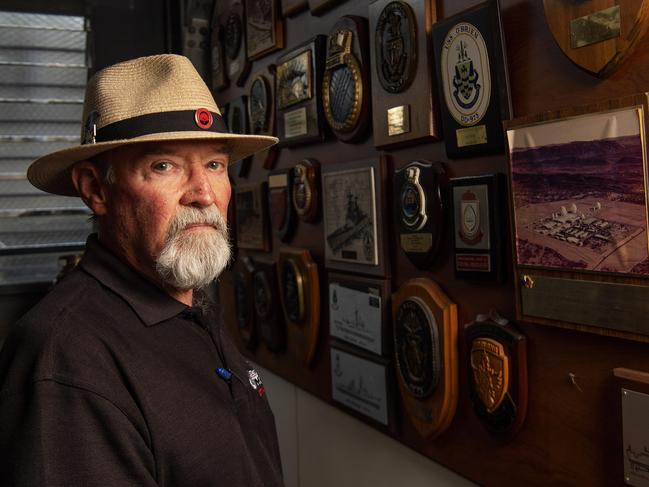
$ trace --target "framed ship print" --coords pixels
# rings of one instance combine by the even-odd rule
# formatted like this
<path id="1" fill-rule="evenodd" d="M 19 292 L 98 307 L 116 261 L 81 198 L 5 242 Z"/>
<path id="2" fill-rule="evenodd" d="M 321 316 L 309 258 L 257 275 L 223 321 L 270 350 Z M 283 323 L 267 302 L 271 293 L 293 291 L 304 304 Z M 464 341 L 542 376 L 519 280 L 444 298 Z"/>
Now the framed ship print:
<path id="1" fill-rule="evenodd" d="M 320 101 L 322 90 L 322 81 L 324 70 L 324 61 L 326 36 L 319 35 L 287 53 L 283 54 L 277 61 L 276 76 L 276 102 L 278 135 L 281 147 L 324 140 L 323 113 Z"/>
<path id="2" fill-rule="evenodd" d="M 243 0 L 226 0 L 220 22 L 223 27 L 223 37 L 224 47 L 226 76 L 238 86 L 243 86 L 251 68 L 251 64 L 247 57 L 246 50 L 245 21 L 245 14 Z"/>
<path id="3" fill-rule="evenodd" d="M 354 142 L 364 138 L 369 127 L 370 98 L 369 73 L 369 48 L 367 38 L 367 19 L 357 16 L 343 16 L 334 24 L 327 38 L 327 57 L 323 81 L 322 98 L 325 118 L 336 137 L 343 142 Z"/>
<path id="4" fill-rule="evenodd" d="M 507 320 L 498 316 L 478 315 L 475 321 L 465 325 L 465 337 L 468 353 L 469 388 L 474 411 L 480 421 L 491 434 L 505 441 L 511 440 L 520 429 L 526 417 L 528 393 L 526 338 L 514 325 Z"/>
<path id="5" fill-rule="evenodd" d="M 309 251 L 305 249 L 287 248 L 282 248 L 279 255 L 278 266 L 278 276 L 281 301 L 287 326 L 287 344 L 289 353 L 296 357 L 304 364 L 308 366 L 313 365 L 317 347 L 320 325 L 320 289 L 318 267 L 313 260 Z"/>
<path id="6" fill-rule="evenodd" d="M 500 174 L 491 174 L 482 176 L 455 178 L 450 180 L 454 228 L 453 235 L 455 249 L 454 268 L 456 278 L 499 281 L 503 279 L 503 261 L 504 227 L 503 223 L 504 201 L 504 177 Z"/>
<path id="7" fill-rule="evenodd" d="M 440 134 L 433 98 L 433 69 L 430 36 L 431 25 L 438 19 L 434 0 L 369 0 L 369 29 L 371 68 L 373 134 L 376 148 L 389 148 L 417 142 L 429 142 L 438 138 Z"/>
<path id="8" fill-rule="evenodd" d="M 331 269 L 338 269 L 367 274 L 384 276 L 388 268 L 388 261 L 384 242 L 385 224 L 382 217 L 385 213 L 385 204 L 383 190 L 386 158 L 378 158 L 341 164 L 322 166 L 322 179 L 325 249 L 325 266 Z"/>
<path id="9" fill-rule="evenodd" d="M 447 154 L 450 159 L 502 152 L 504 145 L 502 120 L 510 118 L 511 107 L 504 40 L 498 0 L 489 0 L 480 5 L 437 23 L 433 27 L 433 38 L 441 113 Z"/>
<path id="10" fill-rule="evenodd" d="M 250 134 L 255 135 L 275 135 L 275 87 L 274 64 L 254 76 L 248 88 L 247 103 L 248 115 Z M 257 153 L 252 156 L 253 162 L 266 169 L 272 169 L 277 157 L 277 149 L 275 145 Z"/>
<path id="11" fill-rule="evenodd" d="M 434 438 L 447 429 L 455 413 L 458 399 L 458 380 L 457 307 L 434 281 L 426 278 L 414 278 L 405 282 L 392 297 L 392 308 L 394 347 L 399 387 L 405 412 L 413 426 L 423 438 Z"/>
<path id="12" fill-rule="evenodd" d="M 280 49 L 284 47 L 284 24 L 279 12 L 278 0 L 245 0 L 246 16 L 246 26 L 247 54 L 249 60 L 254 60 Z"/>
<path id="13" fill-rule="evenodd" d="M 649 341 L 649 330 L 645 318 L 649 310 L 649 243 L 647 235 L 647 156 L 646 151 L 647 93 L 513 120 L 505 123 L 509 158 L 513 248 L 519 319 L 627 337 Z"/>
<path id="14" fill-rule="evenodd" d="M 391 340 L 388 334 L 390 318 L 390 286 L 388 280 L 367 278 L 348 274 L 336 273 L 329 273 L 328 280 L 329 316 L 329 330 L 330 336 L 368 351 L 377 355 L 389 356 L 391 352 Z"/>
<path id="15" fill-rule="evenodd" d="M 270 251 L 270 246 L 267 199 L 266 195 L 267 191 L 267 183 L 265 182 L 238 186 L 234 187 L 235 211 L 235 220 L 237 232 L 236 244 L 239 248 L 264 251 Z"/>

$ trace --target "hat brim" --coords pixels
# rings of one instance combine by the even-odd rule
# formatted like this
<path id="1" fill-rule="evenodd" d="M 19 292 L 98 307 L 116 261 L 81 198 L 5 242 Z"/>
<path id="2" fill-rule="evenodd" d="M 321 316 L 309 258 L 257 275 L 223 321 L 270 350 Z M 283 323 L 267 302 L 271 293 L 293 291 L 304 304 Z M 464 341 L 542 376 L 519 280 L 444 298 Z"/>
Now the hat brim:
<path id="1" fill-rule="evenodd" d="M 270 147 L 278 142 L 278 138 L 270 136 L 190 131 L 169 132 L 146 135 L 130 139 L 74 146 L 43 156 L 32 163 L 29 167 L 27 173 L 28 180 L 36 187 L 47 192 L 67 196 L 79 196 L 72 182 L 71 173 L 74 164 L 115 148 L 143 143 L 197 140 L 213 140 L 217 142 L 227 142 L 230 153 L 230 164 Z"/>

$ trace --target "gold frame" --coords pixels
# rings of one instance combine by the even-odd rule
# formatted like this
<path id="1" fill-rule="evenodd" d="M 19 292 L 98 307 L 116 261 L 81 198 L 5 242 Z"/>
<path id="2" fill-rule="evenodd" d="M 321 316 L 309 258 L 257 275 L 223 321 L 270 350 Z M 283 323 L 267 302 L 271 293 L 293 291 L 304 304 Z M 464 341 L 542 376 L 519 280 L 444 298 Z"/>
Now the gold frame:
<path id="1" fill-rule="evenodd" d="M 312 65 L 313 61 L 311 49 L 307 47 L 307 48 L 289 59 L 277 65 L 276 72 L 276 93 L 278 109 L 282 110 L 290 106 L 312 99 L 314 93 L 313 80 L 313 69 Z M 306 61 L 299 61 L 301 65 L 305 66 L 307 75 L 308 85 L 308 94 L 304 97 L 293 100 L 286 100 L 284 96 L 284 91 L 281 86 L 282 81 L 290 63 L 304 57 Z"/>

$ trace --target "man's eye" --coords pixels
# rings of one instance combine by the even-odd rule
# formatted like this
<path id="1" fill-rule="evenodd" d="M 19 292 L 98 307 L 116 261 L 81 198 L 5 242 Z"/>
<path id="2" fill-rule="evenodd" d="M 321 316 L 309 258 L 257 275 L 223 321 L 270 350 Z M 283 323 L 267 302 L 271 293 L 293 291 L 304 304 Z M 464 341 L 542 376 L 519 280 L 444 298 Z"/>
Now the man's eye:
<path id="1" fill-rule="evenodd" d="M 217 161 L 211 161 L 208 163 L 208 167 L 213 170 L 219 170 L 225 167 L 225 165 L 223 162 Z"/>
<path id="2" fill-rule="evenodd" d="M 152 168 L 156 171 L 161 172 L 165 172 L 171 169 L 171 167 L 172 167 L 170 163 L 165 161 L 160 161 L 162 162 L 157 162 L 153 164 Z"/>

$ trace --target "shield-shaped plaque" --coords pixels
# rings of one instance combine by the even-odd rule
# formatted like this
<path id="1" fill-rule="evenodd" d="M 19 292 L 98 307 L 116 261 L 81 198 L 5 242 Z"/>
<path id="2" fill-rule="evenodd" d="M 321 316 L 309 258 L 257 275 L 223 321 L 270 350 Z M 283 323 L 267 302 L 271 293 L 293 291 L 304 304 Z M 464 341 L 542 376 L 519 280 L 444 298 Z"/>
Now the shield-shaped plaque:
<path id="1" fill-rule="evenodd" d="M 268 181 L 269 207 L 272 227 L 275 234 L 281 241 L 289 241 L 292 236 L 295 226 L 295 211 L 292 202 L 291 192 L 292 188 L 292 170 L 283 170 L 275 171 L 269 174 Z"/>
<path id="2" fill-rule="evenodd" d="M 639 40 L 643 38 L 649 26 L 649 0 L 619 2 L 615 0 L 604 0 L 596 2 L 577 2 L 569 0 L 544 0 L 545 15 L 551 32 L 560 48 L 570 60 L 589 73 L 599 77 L 605 77 L 611 74 L 633 51 Z"/>
<path id="3" fill-rule="evenodd" d="M 275 66 L 271 65 L 266 69 L 261 71 L 253 78 L 248 90 L 248 115 L 251 135 L 275 135 L 275 107 L 274 103 L 275 97 Z M 277 158 L 277 148 L 275 145 L 253 155 L 253 161 L 266 169 L 271 169 L 274 165 Z"/>
<path id="4" fill-rule="evenodd" d="M 254 305 L 258 327 L 260 340 L 264 342 L 269 350 L 275 352 L 279 352 L 284 350 L 286 345 L 286 332 L 284 324 L 280 317 L 277 304 L 278 300 L 276 269 L 274 263 L 261 260 L 256 260 L 256 270 L 253 277 L 254 295 Z"/>
<path id="5" fill-rule="evenodd" d="M 472 342 L 470 354 L 470 361 L 476 394 L 485 406 L 486 410 L 491 414 L 500 406 L 504 399 L 509 386 L 509 359 L 505 352 L 504 346 L 495 340 L 488 338 L 477 338 Z"/>
<path id="6" fill-rule="evenodd" d="M 319 202 L 320 166 L 319 162 L 313 159 L 304 159 L 294 166 L 292 175 L 293 187 L 291 193 L 293 206 L 298 215 L 302 220 L 310 222 L 317 220 L 319 213 Z"/>

